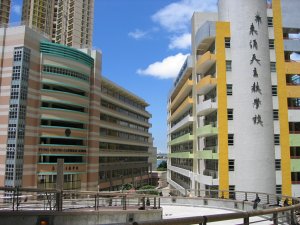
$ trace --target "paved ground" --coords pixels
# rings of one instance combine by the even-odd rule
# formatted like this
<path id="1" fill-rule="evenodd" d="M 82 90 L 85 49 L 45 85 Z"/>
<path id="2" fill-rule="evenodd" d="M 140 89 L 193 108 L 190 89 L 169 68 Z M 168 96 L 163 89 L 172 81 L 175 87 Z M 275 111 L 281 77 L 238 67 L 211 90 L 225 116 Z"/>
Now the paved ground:
<path id="1" fill-rule="evenodd" d="M 179 206 L 171 206 L 163 205 L 163 217 L 164 219 L 177 218 L 188 217 L 199 216 L 217 214 L 230 213 L 234 212 L 228 210 L 212 208 L 199 207 Z M 217 225 L 228 225 L 239 224 L 243 224 L 243 220 L 242 219 L 238 219 L 236 220 L 225 221 L 210 223 L 208 224 Z M 258 222 L 252 224 L 259 225 L 273 225 L 272 221 L 262 221 L 264 222 Z M 250 219 L 250 222 L 260 221 L 264 219 L 259 217 L 255 217 Z"/>

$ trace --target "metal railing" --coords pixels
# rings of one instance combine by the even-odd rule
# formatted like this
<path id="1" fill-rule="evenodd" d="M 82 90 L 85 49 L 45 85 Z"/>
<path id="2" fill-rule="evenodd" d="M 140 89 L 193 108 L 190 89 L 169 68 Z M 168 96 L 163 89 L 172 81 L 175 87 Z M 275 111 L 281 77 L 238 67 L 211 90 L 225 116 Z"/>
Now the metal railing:
<path id="1" fill-rule="evenodd" d="M 300 199 L 288 196 L 278 195 L 263 193 L 219 190 L 199 190 L 185 189 L 179 190 L 175 189 L 161 190 L 132 190 L 124 192 L 66 191 L 20 188 L 10 188 L 0 187 L 0 212 L 29 210 L 34 211 L 42 210 L 53 211 L 65 211 L 87 209 L 96 211 L 109 209 L 118 210 L 143 210 L 158 209 L 166 205 L 204 206 L 225 208 L 234 211 L 229 213 L 181 218 L 128 223 L 122 223 L 128 225 L 174 225 L 207 224 L 211 222 L 239 219 L 241 219 L 242 224 L 249 225 L 250 218 L 255 217 L 260 217 L 262 221 L 272 221 L 274 225 L 281 224 L 290 224 L 295 225 L 300 224 Z M 258 221 L 250 223 L 257 223 Z"/>
<path id="2" fill-rule="evenodd" d="M 155 209 L 160 207 L 160 200 L 158 195 L 143 194 L 146 193 L 151 193 L 151 190 L 145 190 L 138 192 L 106 192 L 84 191 L 67 191 L 69 190 L 60 191 L 52 189 L 40 189 L 18 188 L 10 188 L 0 187 L 0 210 L 10 211 L 33 210 L 57 211 L 85 209 L 87 208 L 97 210 L 108 208 L 113 208 L 121 210 L 132 209 Z M 153 193 L 158 193 L 155 189 Z"/>

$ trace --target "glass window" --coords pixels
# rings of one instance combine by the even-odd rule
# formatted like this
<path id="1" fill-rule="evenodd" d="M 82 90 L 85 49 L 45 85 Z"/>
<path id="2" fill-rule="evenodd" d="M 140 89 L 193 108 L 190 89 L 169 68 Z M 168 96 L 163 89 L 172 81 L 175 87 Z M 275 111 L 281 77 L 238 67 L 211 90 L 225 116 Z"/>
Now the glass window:
<path id="1" fill-rule="evenodd" d="M 268 27 L 273 27 L 273 17 L 268 17 L 267 19 Z"/>
<path id="2" fill-rule="evenodd" d="M 225 48 L 230 48 L 231 46 L 230 41 L 231 43 L 231 39 L 229 38 L 225 38 Z"/>
<path id="3" fill-rule="evenodd" d="M 274 134 L 274 144 L 276 145 L 280 145 L 280 134 Z"/>
<path id="4" fill-rule="evenodd" d="M 227 95 L 230 96 L 232 95 L 232 84 L 227 84 Z"/>
<path id="5" fill-rule="evenodd" d="M 269 39 L 269 49 L 274 49 L 275 45 L 274 44 L 274 39 Z"/>
<path id="6" fill-rule="evenodd" d="M 228 134 L 228 144 L 229 146 L 233 146 L 234 144 L 234 134 Z"/>
<path id="7" fill-rule="evenodd" d="M 232 71 L 232 61 L 228 60 L 226 62 L 226 71 Z"/>
<path id="8" fill-rule="evenodd" d="M 233 109 L 227 109 L 227 112 L 228 120 L 233 120 Z"/>

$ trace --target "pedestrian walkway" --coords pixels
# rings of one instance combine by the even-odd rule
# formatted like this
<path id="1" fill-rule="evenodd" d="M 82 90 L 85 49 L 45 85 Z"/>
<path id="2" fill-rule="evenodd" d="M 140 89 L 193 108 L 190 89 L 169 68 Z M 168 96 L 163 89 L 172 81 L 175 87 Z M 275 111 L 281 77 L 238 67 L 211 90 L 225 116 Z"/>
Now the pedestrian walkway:
<path id="1" fill-rule="evenodd" d="M 197 207 L 191 206 L 174 206 L 164 205 L 162 206 L 163 210 L 163 219 L 179 218 L 188 217 L 202 216 L 207 215 L 211 215 L 227 213 L 233 213 L 234 211 L 227 210 L 223 209 L 211 208 L 201 206 Z M 236 219 L 234 220 L 209 223 L 211 225 L 225 225 L 242 224 L 243 220 L 241 219 Z M 254 223 L 252 224 L 259 225 L 273 225 L 272 221 L 263 221 L 261 220 L 265 220 L 263 218 L 259 217 L 254 217 L 250 219 L 250 222 L 254 222 L 257 221 L 257 222 L 258 223 Z M 261 221 L 263 222 L 258 222 L 259 221 Z"/>

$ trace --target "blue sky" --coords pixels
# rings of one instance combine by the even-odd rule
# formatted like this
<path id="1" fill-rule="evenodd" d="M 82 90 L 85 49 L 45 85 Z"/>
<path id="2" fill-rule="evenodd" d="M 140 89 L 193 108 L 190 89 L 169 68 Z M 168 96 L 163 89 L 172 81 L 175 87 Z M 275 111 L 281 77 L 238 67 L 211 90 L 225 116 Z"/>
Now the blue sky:
<path id="1" fill-rule="evenodd" d="M 190 51 L 190 19 L 195 9 L 204 10 L 216 10 L 216 0 L 183 0 L 179 1 L 169 0 L 95 0 L 94 46 L 101 49 L 103 53 L 103 75 L 146 100 L 150 105 L 148 109 L 152 115 L 151 122 L 153 126 L 151 130 L 155 139 L 154 144 L 158 148 L 158 152 L 167 152 L 167 97 L 173 83 L 174 78 L 177 74 L 186 56 Z"/>
<path id="2" fill-rule="evenodd" d="M 186 56 L 190 51 L 190 19 L 194 11 L 216 11 L 216 0 L 180 0 L 176 1 L 172 0 L 95 0 L 94 28 L 93 43 L 94 48 L 101 49 L 103 56 L 103 75 L 107 77 L 111 80 L 146 100 L 150 105 L 147 110 L 153 115 L 151 120 L 152 126 L 151 131 L 155 139 L 154 144 L 158 149 L 158 152 L 166 152 L 167 148 L 167 98 L 175 77 L 184 61 Z M 21 0 L 12 0 L 12 7 L 11 22 L 19 22 L 22 8 Z"/>

